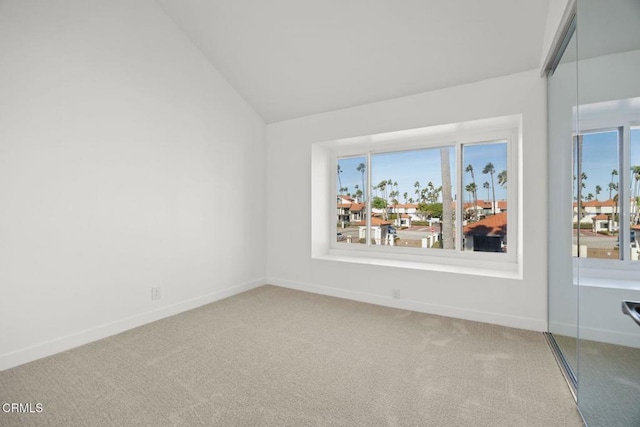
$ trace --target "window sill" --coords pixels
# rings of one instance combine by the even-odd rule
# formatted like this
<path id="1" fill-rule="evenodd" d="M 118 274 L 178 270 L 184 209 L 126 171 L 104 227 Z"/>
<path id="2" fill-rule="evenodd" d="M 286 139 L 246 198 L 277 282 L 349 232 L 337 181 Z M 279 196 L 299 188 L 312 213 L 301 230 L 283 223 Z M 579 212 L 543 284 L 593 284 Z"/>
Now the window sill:
<path id="1" fill-rule="evenodd" d="M 638 274 L 640 271 L 640 265 L 635 265 L 628 263 L 623 263 L 615 268 L 597 261 L 590 266 L 586 266 L 578 264 L 577 267 L 575 264 L 579 258 L 574 258 L 574 271 L 578 271 L 578 280 L 574 277 L 573 284 L 585 287 L 603 288 L 625 290 L 640 290 L 640 283 L 638 280 Z M 583 264 L 584 258 L 581 262 Z"/>
<path id="2" fill-rule="evenodd" d="M 626 280 L 606 278 L 581 276 L 580 275 L 579 282 L 579 286 L 584 287 L 603 288 L 623 290 L 629 290 L 640 291 L 640 282 L 632 280 Z M 575 281 L 574 280 L 574 285 L 578 285 Z"/>
<path id="3" fill-rule="evenodd" d="M 509 279 L 514 279 L 523 280 L 522 270 L 519 264 L 507 262 L 488 262 L 484 261 L 455 259 L 432 257 L 419 257 L 423 259 L 392 259 L 388 257 L 381 257 L 374 254 L 368 254 L 361 253 L 355 254 L 351 251 L 339 250 L 332 249 L 328 253 L 320 255 L 313 256 L 313 259 L 328 261 L 352 263 L 397 268 L 412 269 L 479 276 L 484 276 Z"/>

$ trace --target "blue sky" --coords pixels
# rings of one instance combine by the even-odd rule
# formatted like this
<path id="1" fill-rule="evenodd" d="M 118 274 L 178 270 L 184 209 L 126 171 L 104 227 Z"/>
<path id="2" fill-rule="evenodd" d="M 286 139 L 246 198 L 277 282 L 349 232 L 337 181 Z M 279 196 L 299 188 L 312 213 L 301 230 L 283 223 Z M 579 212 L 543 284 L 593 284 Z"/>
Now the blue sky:
<path id="1" fill-rule="evenodd" d="M 407 192 L 409 197 L 416 198 L 414 183 L 419 180 L 421 188 L 425 187 L 430 181 L 437 187 L 441 186 L 440 155 L 440 148 L 427 149 L 396 152 L 372 155 L 372 180 L 375 185 L 384 180 L 391 180 L 398 183 L 398 187 L 400 194 L 399 202 L 404 202 L 403 192 Z M 463 164 L 465 168 L 469 163 L 473 166 L 479 199 L 486 199 L 487 191 L 482 186 L 485 181 L 491 183 L 490 174 L 482 174 L 482 170 L 488 162 L 492 162 L 495 169 L 494 180 L 496 188 L 496 199 L 506 199 L 506 188 L 500 187 L 497 183 L 497 174 L 506 169 L 507 156 L 505 143 L 490 143 L 464 146 L 463 155 Z M 365 163 L 365 157 L 338 159 L 341 170 L 340 179 L 343 187 L 347 187 L 351 193 L 355 193 L 355 184 L 362 188 L 362 174 L 357 171 L 358 164 Z M 455 186 L 455 153 L 453 148 L 450 148 L 450 164 L 452 176 L 451 184 Z M 465 172 L 463 186 L 471 182 L 470 174 Z M 464 198 L 465 202 L 469 200 L 469 194 L 465 191 Z"/>
<path id="2" fill-rule="evenodd" d="M 404 202 L 403 193 L 407 192 L 409 197 L 416 198 L 414 183 L 418 180 L 423 188 L 430 181 L 437 187 L 441 186 L 440 165 L 440 148 L 434 148 L 372 155 L 372 179 L 375 185 L 381 181 L 390 179 L 398 184 L 400 195 L 399 201 Z M 611 181 L 611 170 L 617 169 L 619 174 L 617 136 L 615 131 L 586 134 L 583 140 L 583 171 L 588 175 L 584 183 L 586 187 L 583 193 L 596 195 L 595 185 L 600 185 L 602 190 L 598 197 L 599 201 L 609 199 L 608 185 Z M 506 189 L 497 184 L 497 174 L 506 169 L 506 143 L 490 143 L 464 146 L 463 157 L 463 168 L 469 164 L 473 166 L 479 199 L 487 199 L 487 191 L 483 186 L 484 181 L 491 183 L 490 175 L 481 173 L 487 162 L 492 162 L 495 169 L 494 180 L 497 200 L 506 199 Z M 365 161 L 364 157 L 339 159 L 342 172 L 340 176 L 343 187 L 347 186 L 350 192 L 355 193 L 355 184 L 362 188 L 362 174 L 357 171 L 357 166 Z M 631 165 L 640 165 L 640 127 L 631 130 Z M 452 182 L 455 186 L 455 158 L 453 148 L 450 155 Z M 463 187 L 471 182 L 471 175 L 465 171 Z M 464 200 L 469 201 L 469 194 L 464 192 Z M 614 176 L 614 182 L 619 178 Z M 615 196 L 615 190 L 610 194 Z M 629 185 L 633 185 L 632 179 Z"/>
<path id="3" fill-rule="evenodd" d="M 598 200 L 605 200 L 609 198 L 609 192 L 608 185 L 612 180 L 611 172 L 615 168 L 620 174 L 617 131 L 609 131 L 600 133 L 586 134 L 583 139 L 583 172 L 587 175 L 587 179 L 583 181 L 586 187 L 583 193 L 585 197 L 590 193 L 596 195 L 595 185 L 602 187 L 602 191 L 598 196 Z M 640 165 L 640 129 L 633 129 L 631 132 L 631 138 L 630 165 Z M 614 176 L 614 182 L 618 182 L 618 177 Z M 616 194 L 615 190 L 611 192 L 612 197 Z M 633 186 L 633 181 L 630 181 L 630 185 Z"/>

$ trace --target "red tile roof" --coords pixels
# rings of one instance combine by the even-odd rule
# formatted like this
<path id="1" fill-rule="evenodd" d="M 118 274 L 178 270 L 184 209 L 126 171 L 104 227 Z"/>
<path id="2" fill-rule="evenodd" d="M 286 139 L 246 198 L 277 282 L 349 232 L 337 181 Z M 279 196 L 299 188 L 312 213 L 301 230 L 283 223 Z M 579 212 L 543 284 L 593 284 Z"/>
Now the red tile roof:
<path id="1" fill-rule="evenodd" d="M 351 211 L 356 212 L 361 210 L 365 207 L 365 203 L 337 203 L 337 208 L 345 209 L 349 209 Z"/>
<path id="2" fill-rule="evenodd" d="M 464 235 L 506 235 L 507 231 L 507 213 L 505 212 L 504 212 L 489 216 L 477 222 L 471 224 L 464 227 Z"/>
<path id="3" fill-rule="evenodd" d="M 591 219 L 596 220 L 608 220 L 609 218 L 609 216 L 605 214 L 600 214 L 595 216 Z"/>
<path id="4" fill-rule="evenodd" d="M 617 202 L 612 199 L 608 199 L 610 200 L 600 201 L 598 200 L 584 201 L 581 203 L 582 207 L 612 207 L 617 206 Z M 577 207 L 577 202 L 573 202 L 573 207 Z"/>
<path id="5" fill-rule="evenodd" d="M 373 216 L 371 219 L 371 225 L 374 226 L 378 226 L 391 225 L 391 222 L 383 220 L 382 218 Z M 360 221 L 355 224 L 356 225 L 360 226 L 364 226 L 366 225 L 366 221 Z"/>
<path id="6" fill-rule="evenodd" d="M 478 199 L 477 204 L 476 206 L 483 209 L 492 209 L 492 201 L 488 200 L 486 200 Z M 462 205 L 464 209 L 469 209 L 474 207 L 474 202 L 472 201 L 470 202 L 466 202 Z M 500 206 L 500 203 L 504 203 L 506 207 L 506 201 L 497 201 L 498 206 Z M 455 207 L 456 206 L 455 202 L 453 202 L 453 206 Z"/>

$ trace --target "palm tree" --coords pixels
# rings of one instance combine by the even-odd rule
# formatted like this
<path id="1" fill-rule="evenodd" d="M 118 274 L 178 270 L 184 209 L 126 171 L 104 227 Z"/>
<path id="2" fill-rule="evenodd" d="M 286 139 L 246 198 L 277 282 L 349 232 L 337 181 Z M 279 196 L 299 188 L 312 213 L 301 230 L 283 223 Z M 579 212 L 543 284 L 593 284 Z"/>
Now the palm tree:
<path id="1" fill-rule="evenodd" d="M 581 172 L 580 179 L 580 194 L 581 200 L 584 196 L 584 194 L 583 190 L 586 190 L 586 184 L 583 182 L 588 178 L 585 172 Z"/>
<path id="2" fill-rule="evenodd" d="M 392 197 L 391 194 L 392 192 L 393 194 L 392 185 L 393 187 L 393 182 L 390 178 L 388 181 L 387 179 L 387 187 L 388 185 L 387 199 L 388 201 L 388 198 Z"/>
<path id="3" fill-rule="evenodd" d="M 493 164 L 490 161 L 484 168 L 482 173 L 485 174 L 489 173 L 491 177 L 491 185 L 493 197 L 492 211 L 495 216 L 495 196 L 494 177 L 495 169 Z"/>
<path id="4" fill-rule="evenodd" d="M 609 231 L 610 233 L 613 228 L 612 228 L 615 224 L 616 219 L 617 215 L 617 210 L 619 194 L 616 194 L 613 198 L 613 199 L 615 203 L 613 209 L 613 213 L 611 221 L 612 221 L 609 227 Z M 618 228 L 620 227 L 620 223 L 618 220 Z"/>
<path id="5" fill-rule="evenodd" d="M 385 203 L 384 213 L 384 217 L 385 221 L 387 219 L 387 215 L 388 213 L 386 205 L 388 204 L 388 199 L 386 191 L 387 185 L 387 180 L 383 180 L 378 184 L 377 188 L 381 191 L 380 195 L 382 199 L 383 199 Z"/>
<path id="6" fill-rule="evenodd" d="M 470 201 L 473 203 L 475 199 L 475 195 L 477 194 L 477 187 L 475 183 L 469 183 L 465 188 L 465 190 L 469 193 L 470 197 Z M 471 209 L 470 214 L 471 214 L 469 219 L 473 222 L 478 219 L 476 218 L 477 214 L 477 208 L 475 204 Z"/>
<path id="7" fill-rule="evenodd" d="M 616 183 L 612 182 L 611 181 L 608 185 L 608 187 L 610 195 L 609 199 L 611 200 L 612 191 L 616 191 L 618 190 L 618 186 Z"/>
<path id="8" fill-rule="evenodd" d="M 451 186 L 451 178 L 449 154 L 449 148 L 440 148 L 442 183 L 442 207 L 443 211 L 442 218 L 442 242 L 441 247 L 444 249 L 454 249 L 455 245 L 453 229 L 453 204 Z"/>
<path id="9" fill-rule="evenodd" d="M 341 176 L 342 170 L 339 164 L 337 166 L 337 173 L 339 184 L 340 192 L 342 191 Z"/>
<path id="10" fill-rule="evenodd" d="M 473 202 L 473 196 L 476 189 L 476 185 L 474 183 L 470 183 L 465 186 L 465 192 L 466 190 L 469 194 L 470 201 Z"/>
<path id="11" fill-rule="evenodd" d="M 393 205 L 393 209 L 392 213 L 396 213 L 396 223 L 399 227 L 401 225 L 400 218 L 400 214 L 399 214 L 397 206 L 399 202 L 398 200 L 399 192 L 397 191 L 392 191 L 389 195 L 391 198 L 391 204 Z"/>
<path id="12" fill-rule="evenodd" d="M 416 181 L 414 184 L 414 186 L 416 189 L 414 193 L 420 198 L 421 194 L 420 184 L 419 181 Z"/>
<path id="13" fill-rule="evenodd" d="M 490 199 L 490 195 L 489 192 L 490 186 L 489 182 L 485 181 L 483 184 L 483 189 L 484 187 L 487 191 L 487 199 Z"/>
<path id="14" fill-rule="evenodd" d="M 611 199 L 611 194 L 614 187 L 617 187 L 615 184 L 614 180 L 614 176 L 618 176 L 618 172 L 617 169 L 613 169 L 611 173 L 611 181 L 609 185 L 609 190 L 610 192 L 609 199 Z M 616 189 L 617 192 L 617 188 Z"/>
<path id="15" fill-rule="evenodd" d="M 403 196 L 404 200 L 404 203 L 407 204 L 408 196 L 408 192 L 404 192 Z"/>
<path id="16" fill-rule="evenodd" d="M 596 185 L 595 190 L 595 199 L 598 200 L 598 194 L 600 194 L 602 190 L 602 187 L 600 185 Z"/>
<path id="17" fill-rule="evenodd" d="M 576 160 L 577 172 L 581 172 L 583 169 L 583 135 L 577 135 L 574 139 L 575 146 L 574 147 L 574 153 L 577 158 Z M 573 179 L 572 190 L 574 193 L 574 200 L 576 201 L 576 205 L 577 211 L 580 217 L 577 219 L 578 225 L 583 216 L 584 208 L 582 204 L 582 189 L 576 185 L 576 175 L 573 175 Z M 578 231 L 577 236 L 577 245 L 580 246 L 580 234 Z"/>
<path id="18" fill-rule="evenodd" d="M 362 178 L 362 188 L 364 192 L 366 190 L 365 181 L 365 173 L 366 167 L 365 163 L 360 163 L 357 167 L 357 171 L 360 172 L 361 172 Z M 363 193 L 363 202 L 364 202 L 366 198 Z"/>
<path id="19" fill-rule="evenodd" d="M 468 194 L 469 201 L 472 202 L 473 198 L 471 187 L 471 184 L 467 184 L 465 187 L 465 190 Z"/>
<path id="20" fill-rule="evenodd" d="M 633 204 L 634 214 L 632 220 L 632 224 L 637 224 L 639 218 L 640 212 L 638 208 L 638 196 L 640 176 L 640 166 L 632 166 L 631 169 L 633 176 L 634 180 L 633 199 Z"/>
<path id="21" fill-rule="evenodd" d="M 471 174 L 472 182 L 474 188 L 474 192 L 473 196 L 474 196 L 473 200 L 474 204 L 474 211 L 473 209 L 475 220 L 477 220 L 477 208 L 476 210 L 477 202 L 477 186 L 475 182 L 475 178 L 473 166 L 470 164 L 465 168 L 465 172 L 469 172 Z"/>
<path id="22" fill-rule="evenodd" d="M 507 183 L 507 172 L 508 171 L 504 170 L 500 172 L 497 177 L 498 179 L 498 184 L 503 187 L 505 187 Z"/>

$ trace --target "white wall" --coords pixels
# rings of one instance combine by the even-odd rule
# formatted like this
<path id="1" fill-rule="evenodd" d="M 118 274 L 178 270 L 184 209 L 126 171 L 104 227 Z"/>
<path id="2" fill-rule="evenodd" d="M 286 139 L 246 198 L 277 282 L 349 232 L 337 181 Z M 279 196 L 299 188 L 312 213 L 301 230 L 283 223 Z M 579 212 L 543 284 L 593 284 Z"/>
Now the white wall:
<path id="1" fill-rule="evenodd" d="M 629 289 L 629 283 L 617 285 L 613 273 L 607 274 L 607 287 L 590 286 L 592 273 L 583 260 L 578 263 L 579 299 L 579 334 L 581 338 L 640 348 L 640 329 L 631 318 L 621 312 L 621 300 L 640 301 L 640 292 L 638 288 L 638 271 L 634 269 L 635 273 L 633 289 Z M 578 75 L 579 79 L 578 94 L 579 105 L 629 98 L 640 98 L 640 87 L 637 82 L 640 71 L 640 50 L 631 51 L 582 60 L 578 61 Z M 640 5 L 632 0 L 627 0 L 635 8 L 636 16 L 640 11 Z M 578 126 L 582 130 L 591 128 L 579 118 Z M 580 106 L 577 113 L 580 115 Z"/>
<path id="2" fill-rule="evenodd" d="M 545 232 L 546 222 L 546 87 L 537 70 L 480 82 L 278 123 L 267 126 L 267 179 L 269 184 L 267 208 L 267 238 L 269 250 L 267 256 L 267 279 L 270 283 L 333 295 L 440 314 L 537 330 L 546 330 L 547 254 Z M 520 210 L 525 224 L 523 239 L 524 253 L 523 280 L 498 278 L 311 259 L 311 173 L 311 145 L 315 142 L 507 115 L 522 114 L 524 143 L 522 172 L 523 204 Z M 391 299 L 391 289 L 400 289 L 402 299 L 398 301 Z"/>
<path id="3" fill-rule="evenodd" d="M 0 1 L 0 201 L 0 370 L 123 330 L 261 284 L 266 271 L 264 219 L 264 123 L 151 0 L 126 1 L 48 0 L 36 1 Z M 162 299 L 152 302 L 150 298 L 151 286 L 162 286 Z"/>

